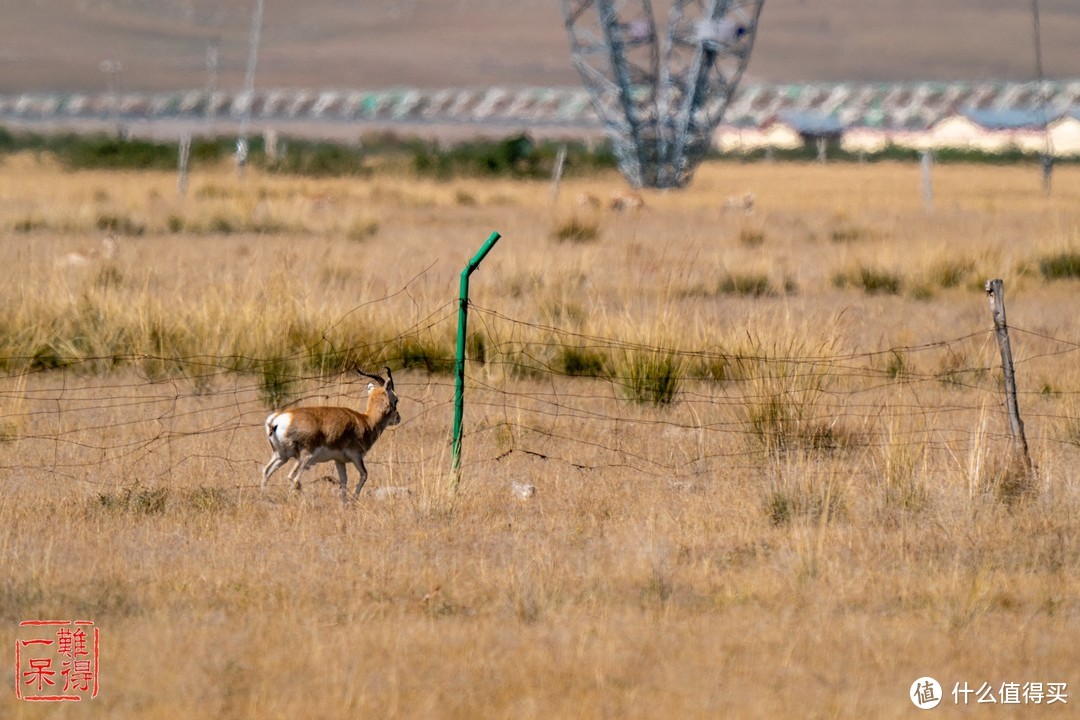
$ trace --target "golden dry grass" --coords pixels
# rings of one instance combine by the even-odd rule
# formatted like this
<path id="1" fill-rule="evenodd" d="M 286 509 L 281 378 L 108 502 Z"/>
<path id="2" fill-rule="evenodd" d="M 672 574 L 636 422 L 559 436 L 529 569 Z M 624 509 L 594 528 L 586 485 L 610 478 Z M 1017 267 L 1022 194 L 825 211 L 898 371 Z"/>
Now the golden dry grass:
<path id="1" fill-rule="evenodd" d="M 10 361 L 0 389 L 5 458 L 0 469 L 0 612 L 11 628 L 23 619 L 87 617 L 102 630 L 101 695 L 78 710 L 93 717 L 899 717 L 915 711 L 905 695 L 923 674 L 953 683 L 1064 682 L 1078 688 L 1080 520 L 1076 280 L 1047 281 L 1037 271 L 1040 257 L 1080 249 L 1080 170 L 1061 168 L 1046 199 L 1034 168 L 938 167 L 936 212 L 922 211 L 917 166 L 707 165 L 686 193 L 646 193 L 646 211 L 620 214 L 577 207 L 576 194 L 618 189 L 615 176 L 566 181 L 554 205 L 546 184 L 462 180 L 436 184 L 383 172 L 368 180 L 313 181 L 204 170 L 182 202 L 167 174 L 60 173 L 46 161 L 17 156 L 0 173 L 0 257 L 18 280 L 2 286 L 6 352 L 26 355 L 46 344 L 86 363 L 26 375 L 27 361 Z M 397 373 L 404 422 L 375 445 L 363 499 L 347 508 L 313 474 L 299 497 L 278 476 L 265 496 L 258 488 L 265 404 L 257 374 L 231 372 L 227 357 L 296 358 L 324 335 L 395 363 L 399 333 L 448 347 L 459 269 L 493 229 L 505 235 L 474 277 L 472 328 L 486 337 L 487 364 L 470 364 L 463 483 L 455 495 L 448 482 L 451 381 L 415 368 Z M 1005 427 L 983 280 L 1003 276 L 1027 427 L 1040 478 L 1032 491 L 1010 494 Z M 633 403 L 622 388 L 640 345 L 674 356 L 681 382 L 670 404 Z M 299 363 L 297 391 L 310 401 L 363 402 L 360 384 Z M 56 264 L 67 252 L 99 248 L 101 216 L 124 218 L 142 234 L 123 237 L 119 255 L 74 267 Z M 555 365 L 566 344 L 595 350 L 608 365 L 599 378 L 562 376 Z M 870 293 L 835 279 L 870 267 L 901 279 L 898 294 Z M 10 691 L 0 699 L 0 717 L 37 718 L 56 710 L 18 701 Z M 556 242 L 552 235 L 571 217 L 598 229 L 591 243 Z M 722 289 L 725 277 L 767 277 L 769 291 L 754 297 Z M 753 216 L 724 212 L 723 198 L 750 189 L 758 196 Z M 509 492 L 512 481 L 536 484 L 537 497 L 523 503 Z M 411 496 L 380 501 L 374 489 L 408 486 Z"/>

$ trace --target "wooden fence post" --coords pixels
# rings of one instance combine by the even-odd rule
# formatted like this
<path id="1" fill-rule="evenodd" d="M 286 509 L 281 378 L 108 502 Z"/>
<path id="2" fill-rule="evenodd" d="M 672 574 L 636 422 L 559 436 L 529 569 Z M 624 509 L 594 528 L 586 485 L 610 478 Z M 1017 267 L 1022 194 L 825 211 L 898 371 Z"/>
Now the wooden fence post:
<path id="1" fill-rule="evenodd" d="M 927 212 L 932 212 L 934 204 L 933 195 L 932 170 L 933 170 L 933 156 L 932 152 L 928 150 L 924 150 L 921 155 L 921 161 L 922 193 L 924 208 Z"/>
<path id="2" fill-rule="evenodd" d="M 556 200 L 559 194 L 560 184 L 564 169 L 565 162 L 567 154 L 567 146 L 564 142 L 559 148 L 553 170 L 551 190 L 550 193 L 552 202 Z"/>
<path id="3" fill-rule="evenodd" d="M 188 184 L 188 171 L 192 138 L 190 133 L 183 132 L 179 141 L 178 158 L 178 178 L 177 183 L 178 195 L 183 199 L 186 195 Z"/>
<path id="4" fill-rule="evenodd" d="M 1004 377 L 1007 410 L 1010 430 L 1016 455 L 1023 464 L 1023 468 L 1028 478 L 1034 478 L 1034 468 L 1031 460 L 1023 423 L 1020 417 L 1018 407 L 1014 365 L 1010 345 L 1003 295 L 1003 281 L 1000 279 L 988 280 L 985 286 L 994 323 L 994 328 L 1001 354 Z"/>

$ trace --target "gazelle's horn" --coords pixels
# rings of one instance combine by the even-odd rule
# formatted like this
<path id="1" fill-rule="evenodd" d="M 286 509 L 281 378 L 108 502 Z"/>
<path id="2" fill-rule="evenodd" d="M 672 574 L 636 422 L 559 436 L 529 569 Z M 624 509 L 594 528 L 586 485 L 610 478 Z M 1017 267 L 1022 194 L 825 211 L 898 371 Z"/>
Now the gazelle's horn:
<path id="1" fill-rule="evenodd" d="M 386 387 L 386 380 L 379 375 L 375 374 L 371 374 L 357 368 L 356 367 L 356 372 L 360 375 L 371 379 L 376 381 L 380 387 Z"/>

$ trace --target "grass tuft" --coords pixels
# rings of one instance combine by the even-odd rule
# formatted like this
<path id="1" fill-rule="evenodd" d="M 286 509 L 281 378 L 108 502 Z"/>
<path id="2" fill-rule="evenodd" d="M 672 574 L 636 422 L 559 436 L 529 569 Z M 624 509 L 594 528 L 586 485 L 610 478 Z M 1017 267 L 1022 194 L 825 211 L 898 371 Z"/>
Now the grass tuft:
<path id="1" fill-rule="evenodd" d="M 929 280 L 942 288 L 947 289 L 958 287 L 965 283 L 972 275 L 975 269 L 975 263 L 969 260 L 945 260 L 932 267 L 929 274 Z"/>
<path id="2" fill-rule="evenodd" d="M 739 233 L 738 240 L 741 245 L 748 248 L 758 248 L 764 245 L 765 241 L 765 233 L 761 230 L 749 228 L 742 228 Z"/>
<path id="3" fill-rule="evenodd" d="M 670 351 L 641 349 L 628 352 L 623 358 L 618 370 L 618 376 L 623 382 L 623 388 L 627 398 L 636 403 L 648 403 L 654 405 L 665 405 L 673 402 L 678 391 L 683 364 L 681 356 Z"/>
<path id="4" fill-rule="evenodd" d="M 847 501 L 847 486 L 834 466 L 822 466 L 807 462 L 799 462 L 779 467 L 765 494 L 765 511 L 773 526 L 783 526 L 801 519 L 821 523 L 841 519 L 845 516 Z"/>
<path id="5" fill-rule="evenodd" d="M 96 228 L 101 231 L 114 233 L 127 236 L 139 236 L 143 235 L 146 229 L 144 225 L 135 221 L 129 217 L 113 214 L 103 214 L 98 216 L 96 223 Z"/>
<path id="6" fill-rule="evenodd" d="M 761 274 L 742 274 L 738 275 L 728 275 L 719 282 L 717 292 L 721 294 L 758 298 L 775 295 L 774 291 L 767 275 Z"/>
<path id="7" fill-rule="evenodd" d="M 406 369 L 415 368 L 424 370 L 430 374 L 450 374 L 454 372 L 455 366 L 455 354 L 451 346 L 440 342 L 432 338 L 414 336 L 403 339 L 398 347 L 400 365 Z"/>
<path id="8" fill-rule="evenodd" d="M 599 238 L 599 223 L 582 220 L 574 217 L 557 224 L 552 233 L 552 238 L 561 243 L 591 243 Z"/>
<path id="9" fill-rule="evenodd" d="M 352 222 L 346 231 L 346 238 L 355 242 L 361 242 L 370 239 L 379 233 L 380 225 L 378 221 L 371 219 L 357 219 Z"/>
<path id="10" fill-rule="evenodd" d="M 744 412 L 749 434 L 769 456 L 780 456 L 795 451 L 830 451 L 848 447 L 855 442 L 854 436 L 843 428 L 831 413 L 824 410 L 832 381 L 827 364 L 818 359 L 827 349 L 809 350 L 802 338 L 789 338 L 767 351 L 756 339 L 750 353 L 740 356 L 728 372 L 744 378 L 750 389 L 744 404 Z"/>
<path id="11" fill-rule="evenodd" d="M 1048 280 L 1071 279 L 1080 278 L 1080 252 L 1066 252 L 1055 255 L 1042 257 L 1039 261 L 1039 270 L 1043 277 Z"/>
<path id="12" fill-rule="evenodd" d="M 137 484 L 133 487 L 127 487 L 115 492 L 101 493 L 97 494 L 97 503 L 99 507 L 115 512 L 137 514 L 161 514 L 166 508 L 170 493 L 168 487 L 144 488 Z"/>
<path id="13" fill-rule="evenodd" d="M 601 377 L 607 375 L 607 361 L 604 355 L 597 350 L 582 346 L 568 346 L 559 347 L 554 365 L 557 371 L 570 376 L 587 377 Z"/>
<path id="14" fill-rule="evenodd" d="M 903 287 L 903 280 L 898 273 L 881 270 L 866 266 L 861 266 L 851 273 L 843 272 L 834 274 L 833 279 L 834 286 L 841 289 L 850 286 L 860 289 L 869 294 L 878 294 L 899 295 Z"/>
<path id="15" fill-rule="evenodd" d="M 296 399 L 296 389 L 297 373 L 293 363 L 281 357 L 275 357 L 260 363 L 256 369 L 262 401 L 265 407 L 270 410 L 279 409 Z"/>

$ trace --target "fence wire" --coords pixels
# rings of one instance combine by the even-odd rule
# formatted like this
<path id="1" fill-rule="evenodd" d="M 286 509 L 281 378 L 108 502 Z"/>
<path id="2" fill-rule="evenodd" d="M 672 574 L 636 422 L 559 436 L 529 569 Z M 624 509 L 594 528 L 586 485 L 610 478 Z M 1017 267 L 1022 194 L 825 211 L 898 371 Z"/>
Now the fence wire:
<path id="1" fill-rule="evenodd" d="M 879 453 L 898 448 L 958 458 L 974 446 L 1009 443 L 998 359 L 991 327 L 917 344 L 858 352 L 770 347 L 763 342 L 687 350 L 515 319 L 492 309 L 469 305 L 474 321 L 466 379 L 463 473 L 487 473 L 512 456 L 554 462 L 580 472 L 619 470 L 659 477 L 712 476 L 723 470 L 762 468 L 771 457 L 790 452 Z M 363 405 L 366 382 L 343 370 L 305 365 L 316 349 L 308 347 L 287 358 L 179 357 L 140 355 L 78 358 L 55 368 L 15 371 L 0 378 L 0 474 L 34 481 L 52 476 L 102 487 L 189 475 L 207 482 L 243 487 L 256 486 L 269 452 L 262 425 L 268 411 L 281 396 L 268 391 L 270 372 L 297 403 Z M 399 484 L 412 484 L 448 471 L 453 397 L 452 359 L 438 338 L 452 337 L 456 303 L 447 303 L 395 336 L 333 350 L 342 357 L 375 357 L 395 369 L 403 423 L 381 439 L 369 460 Z M 1080 447 L 1080 392 L 1075 384 L 1080 342 L 1012 326 L 1022 413 L 1042 452 Z M 28 358 L 0 358 L 4 367 L 29 367 Z M 280 371 L 283 361 L 303 371 Z"/>

